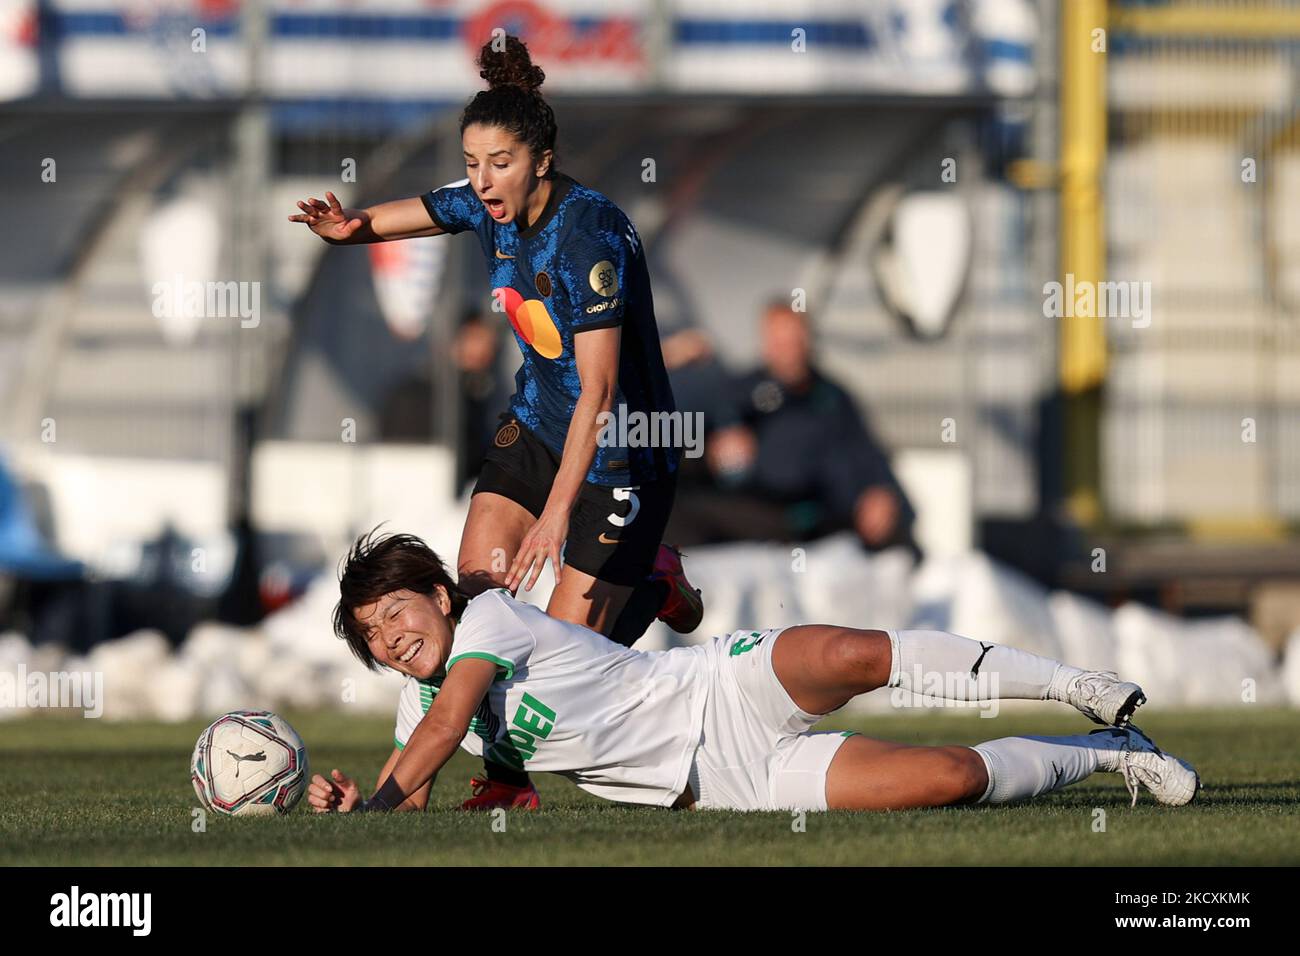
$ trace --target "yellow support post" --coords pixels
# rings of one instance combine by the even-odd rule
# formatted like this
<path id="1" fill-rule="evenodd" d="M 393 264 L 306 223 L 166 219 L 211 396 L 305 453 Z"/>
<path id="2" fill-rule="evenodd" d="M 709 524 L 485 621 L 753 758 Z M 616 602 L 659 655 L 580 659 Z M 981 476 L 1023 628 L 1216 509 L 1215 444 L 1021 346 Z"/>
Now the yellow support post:
<path id="1" fill-rule="evenodd" d="M 1105 272 L 1104 213 L 1100 180 L 1105 160 L 1106 138 L 1105 36 L 1093 32 L 1107 28 L 1105 0 L 1061 0 L 1061 187 L 1060 280 L 1068 289 L 1102 281 Z M 1093 316 L 1068 316 L 1063 319 L 1060 340 L 1060 382 L 1066 394 L 1077 394 L 1100 385 L 1105 376 L 1106 358 L 1104 331 L 1101 320 Z M 1103 52 L 1094 51 L 1100 42 Z"/>
<path id="2" fill-rule="evenodd" d="M 1060 281 L 1065 289 L 1081 288 L 1081 283 L 1100 283 L 1105 273 L 1104 211 L 1100 186 L 1106 151 L 1106 47 L 1107 10 L 1105 0 L 1062 0 L 1060 7 L 1061 41 L 1060 121 L 1061 125 L 1060 195 Z M 1106 345 L 1102 320 L 1093 315 L 1075 315 L 1071 303 L 1062 303 L 1067 307 L 1059 329 L 1059 376 L 1063 400 L 1065 452 L 1064 489 L 1068 509 L 1075 520 L 1084 525 L 1094 524 L 1101 515 L 1099 447 L 1100 388 L 1106 374 Z"/>

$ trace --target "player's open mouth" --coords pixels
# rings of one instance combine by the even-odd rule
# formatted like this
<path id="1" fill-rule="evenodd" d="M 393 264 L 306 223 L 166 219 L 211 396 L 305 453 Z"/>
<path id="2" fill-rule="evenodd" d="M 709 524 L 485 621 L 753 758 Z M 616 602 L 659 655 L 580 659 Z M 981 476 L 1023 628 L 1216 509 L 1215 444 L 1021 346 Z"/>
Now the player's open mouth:
<path id="1" fill-rule="evenodd" d="M 503 200 L 499 199 L 485 199 L 484 202 L 494 219 L 500 219 L 504 217 L 505 213 L 505 205 Z"/>
<path id="2" fill-rule="evenodd" d="M 413 643 L 404 654 L 398 658 L 399 662 L 404 663 L 408 663 L 413 660 L 423 647 L 424 641 L 421 639 Z"/>

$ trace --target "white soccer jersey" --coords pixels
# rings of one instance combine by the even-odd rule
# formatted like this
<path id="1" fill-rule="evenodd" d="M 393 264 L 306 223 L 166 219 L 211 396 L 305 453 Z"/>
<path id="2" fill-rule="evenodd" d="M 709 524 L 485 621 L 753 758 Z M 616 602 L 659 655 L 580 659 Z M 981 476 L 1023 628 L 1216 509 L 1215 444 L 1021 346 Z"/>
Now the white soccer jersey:
<path id="1" fill-rule="evenodd" d="M 682 647 L 663 652 L 640 652 L 623 647 L 591 629 L 550 617 L 539 608 L 516 600 L 506 589 L 494 589 L 471 600 L 454 632 L 448 671 L 462 658 L 473 657 L 496 661 L 499 670 L 462 743 L 464 750 L 518 770 L 560 772 L 592 795 L 623 802 L 670 806 L 686 784 L 691 761 L 699 743 L 711 658 L 706 646 Z M 427 682 L 408 677 L 398 703 L 395 744 L 403 748 L 438 691 L 441 680 Z"/>

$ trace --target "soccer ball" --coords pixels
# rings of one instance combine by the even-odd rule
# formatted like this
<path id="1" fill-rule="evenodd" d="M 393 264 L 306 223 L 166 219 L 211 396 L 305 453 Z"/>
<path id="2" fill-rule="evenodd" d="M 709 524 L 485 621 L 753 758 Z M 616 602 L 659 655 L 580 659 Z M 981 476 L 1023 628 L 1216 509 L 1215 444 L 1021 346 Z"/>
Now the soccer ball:
<path id="1" fill-rule="evenodd" d="M 285 720 L 271 712 L 244 710 L 226 714 L 207 727 L 199 737 L 192 755 L 191 773 L 194 790 L 204 808 L 228 815 L 263 815 L 289 812 L 301 798 L 308 783 L 308 763 L 305 745 L 299 736 Z"/>

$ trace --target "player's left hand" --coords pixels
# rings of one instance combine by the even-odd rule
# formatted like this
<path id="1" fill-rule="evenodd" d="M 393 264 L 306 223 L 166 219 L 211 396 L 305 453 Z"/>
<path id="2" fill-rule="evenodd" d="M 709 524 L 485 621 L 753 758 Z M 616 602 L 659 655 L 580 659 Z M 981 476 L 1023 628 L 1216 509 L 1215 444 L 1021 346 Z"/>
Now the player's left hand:
<path id="1" fill-rule="evenodd" d="M 561 577 L 561 554 L 569 528 L 569 513 L 547 508 L 525 535 L 517 551 L 506 581 L 506 587 L 513 593 L 517 592 L 520 584 L 526 581 L 523 589 L 531 591 L 548 559 L 551 561 L 557 586 Z"/>
<path id="2" fill-rule="evenodd" d="M 355 781 L 341 773 L 338 769 L 333 769 L 330 780 L 319 774 L 313 776 L 308 788 L 307 799 L 315 812 L 352 812 L 362 803 L 361 793 Z"/>

